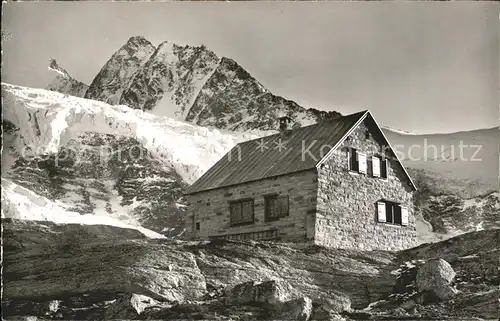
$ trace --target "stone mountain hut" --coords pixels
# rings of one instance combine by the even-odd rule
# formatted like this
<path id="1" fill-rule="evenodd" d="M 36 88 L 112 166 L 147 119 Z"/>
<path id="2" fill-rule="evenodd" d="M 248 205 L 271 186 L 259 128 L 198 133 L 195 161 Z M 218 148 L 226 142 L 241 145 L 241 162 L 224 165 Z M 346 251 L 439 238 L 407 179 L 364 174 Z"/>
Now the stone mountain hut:
<path id="1" fill-rule="evenodd" d="M 416 234 L 413 198 L 416 187 L 379 126 L 368 110 L 292 130 L 289 119 L 280 119 L 280 133 L 244 142 L 237 145 L 193 184 L 187 189 L 188 212 L 187 229 L 193 239 L 208 239 L 221 238 L 233 240 L 275 240 L 283 242 L 308 242 L 324 246 L 340 248 L 397 250 L 416 245 Z"/>

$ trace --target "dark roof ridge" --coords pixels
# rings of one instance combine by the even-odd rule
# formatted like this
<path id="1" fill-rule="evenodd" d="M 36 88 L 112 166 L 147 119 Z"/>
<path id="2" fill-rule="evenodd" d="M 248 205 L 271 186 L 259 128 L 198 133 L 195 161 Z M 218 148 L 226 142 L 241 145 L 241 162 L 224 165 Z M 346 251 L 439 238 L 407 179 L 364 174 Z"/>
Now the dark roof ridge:
<path id="1" fill-rule="evenodd" d="M 321 149 L 326 145 L 336 145 L 345 138 L 352 129 L 369 114 L 368 110 L 363 111 L 327 120 L 314 124 L 302 127 L 283 133 L 279 133 L 250 140 L 237 144 L 186 190 L 185 194 L 189 194 L 272 177 L 315 168 L 324 157 Z M 314 139 L 314 143 L 304 150 L 304 142 L 310 138 Z M 286 138 L 283 143 L 282 137 Z"/>
<path id="2" fill-rule="evenodd" d="M 365 110 L 363 111 L 354 113 L 346 115 L 344 115 L 331 119 L 322 120 L 322 121 L 312 124 L 304 126 L 291 130 L 292 132 L 295 131 L 307 128 L 324 124 L 328 122 L 332 122 L 341 119 L 339 118 L 351 117 L 358 114 L 364 114 L 368 112 L 369 112 L 369 110 Z M 281 134 L 283 133 L 279 132 L 274 134 L 259 137 L 244 141 L 237 144 L 234 147 L 241 144 L 259 140 L 269 138 L 274 136 L 283 135 Z"/>

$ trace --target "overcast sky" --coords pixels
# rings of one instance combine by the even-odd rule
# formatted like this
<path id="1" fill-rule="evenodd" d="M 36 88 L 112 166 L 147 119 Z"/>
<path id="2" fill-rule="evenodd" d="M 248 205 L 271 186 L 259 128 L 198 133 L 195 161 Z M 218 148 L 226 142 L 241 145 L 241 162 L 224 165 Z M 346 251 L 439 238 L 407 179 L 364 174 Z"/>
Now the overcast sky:
<path id="1" fill-rule="evenodd" d="M 270 90 L 304 106 L 350 113 L 369 108 L 381 124 L 413 132 L 449 132 L 498 126 L 499 50 L 499 6 L 493 3 L 463 2 L 446 3 L 372 2 L 270 2 L 230 3 L 182 2 L 164 3 L 99 1 L 95 2 L 14 2 L 3 4 L 2 29 L 13 36 L 3 43 L 2 81 L 31 87 L 45 87 L 55 75 L 46 69 L 50 58 L 54 58 L 77 79 L 89 84 L 105 62 L 131 36 L 144 36 L 156 45 L 165 40 L 194 45 L 204 44 L 218 55 L 233 58 Z"/>

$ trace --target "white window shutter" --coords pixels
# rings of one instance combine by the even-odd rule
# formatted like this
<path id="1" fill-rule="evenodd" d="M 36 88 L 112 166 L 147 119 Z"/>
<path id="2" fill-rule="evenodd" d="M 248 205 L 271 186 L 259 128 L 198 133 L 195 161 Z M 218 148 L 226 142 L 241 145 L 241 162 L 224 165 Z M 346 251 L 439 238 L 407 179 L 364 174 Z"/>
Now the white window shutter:
<path id="1" fill-rule="evenodd" d="M 386 222 L 386 204 L 383 202 L 377 202 L 377 214 L 378 222 Z"/>
<path id="2" fill-rule="evenodd" d="M 401 224 L 405 226 L 409 225 L 408 224 L 409 218 L 408 208 L 405 206 L 401 206 Z"/>
<path id="3" fill-rule="evenodd" d="M 366 154 L 362 153 L 358 153 L 358 169 L 360 173 L 365 173 L 366 175 L 367 169 L 367 163 Z"/>
<path id="4" fill-rule="evenodd" d="M 375 156 L 373 157 L 372 158 L 372 173 L 374 177 L 380 177 L 380 158 L 379 158 Z"/>

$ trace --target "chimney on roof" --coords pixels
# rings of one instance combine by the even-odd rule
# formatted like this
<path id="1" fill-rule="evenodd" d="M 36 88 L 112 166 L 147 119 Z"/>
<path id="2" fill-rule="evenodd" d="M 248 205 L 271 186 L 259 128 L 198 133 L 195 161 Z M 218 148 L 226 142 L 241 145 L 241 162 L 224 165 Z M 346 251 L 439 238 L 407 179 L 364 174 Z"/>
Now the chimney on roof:
<path id="1" fill-rule="evenodd" d="M 284 132 L 292 129 L 292 120 L 291 118 L 287 116 L 282 116 L 284 117 L 279 117 L 279 130 L 280 132 Z"/>

